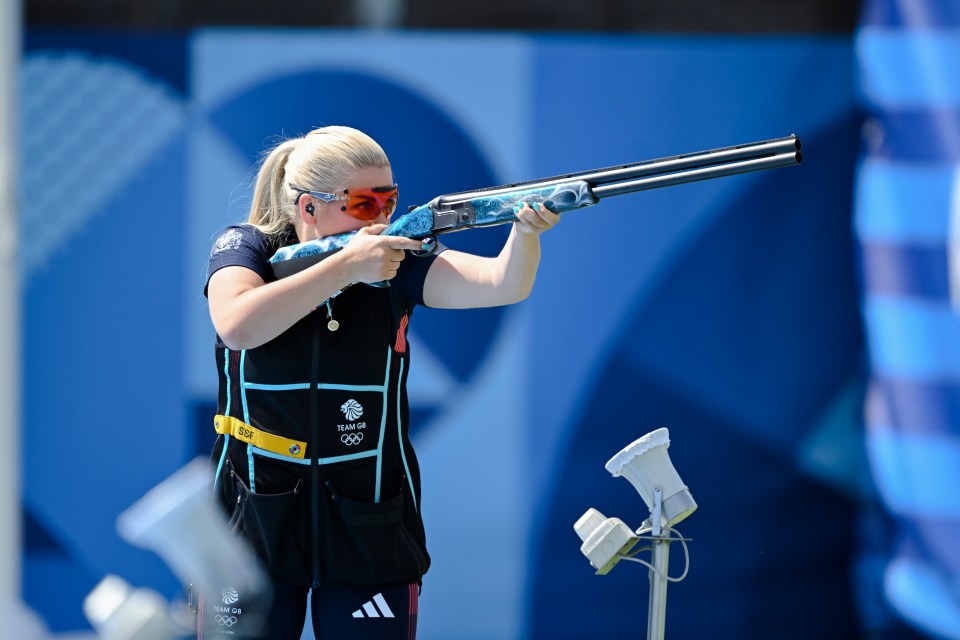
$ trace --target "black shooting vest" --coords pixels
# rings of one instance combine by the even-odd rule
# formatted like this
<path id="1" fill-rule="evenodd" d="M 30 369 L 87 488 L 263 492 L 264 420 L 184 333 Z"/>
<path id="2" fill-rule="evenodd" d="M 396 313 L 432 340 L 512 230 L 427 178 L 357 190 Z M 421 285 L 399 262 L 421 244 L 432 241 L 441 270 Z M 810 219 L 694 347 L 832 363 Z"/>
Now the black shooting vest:
<path id="1" fill-rule="evenodd" d="M 418 581 L 429 565 L 419 508 L 420 488 L 419 467 L 409 439 L 409 414 L 406 386 L 409 358 L 406 335 L 411 309 L 400 309 L 396 287 L 378 288 L 357 284 L 330 301 L 339 329 L 329 331 L 327 306 L 321 306 L 279 336 L 260 347 L 232 352 L 218 339 L 216 354 L 220 383 L 218 413 L 236 418 L 260 430 L 307 443 L 303 461 L 266 451 L 227 435 L 220 438 L 213 457 L 218 466 L 218 494 L 237 530 L 248 539 L 275 579 L 317 586 L 328 583 L 371 584 Z"/>

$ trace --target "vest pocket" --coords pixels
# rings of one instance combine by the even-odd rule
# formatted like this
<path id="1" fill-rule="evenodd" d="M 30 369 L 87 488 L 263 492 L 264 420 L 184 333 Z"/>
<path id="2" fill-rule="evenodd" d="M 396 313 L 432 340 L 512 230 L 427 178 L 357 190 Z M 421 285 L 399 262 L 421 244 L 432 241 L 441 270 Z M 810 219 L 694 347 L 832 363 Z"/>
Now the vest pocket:
<path id="1" fill-rule="evenodd" d="M 307 547 L 301 535 L 305 528 L 299 516 L 304 507 L 299 484 L 291 491 L 275 494 L 252 493 L 226 458 L 221 475 L 218 496 L 226 511 L 232 530 L 246 540 L 272 578 L 297 579 L 309 584 L 310 578 L 302 558 L 302 550 Z"/>
<path id="2" fill-rule="evenodd" d="M 351 500 L 337 494 L 328 481 L 323 524 L 322 545 L 328 580 L 344 584 L 367 585 L 401 582 L 417 582 L 428 569 L 430 562 L 422 535 L 411 533 L 420 529 L 416 514 L 411 513 L 402 490 L 396 497 L 377 503 L 363 503 Z"/>

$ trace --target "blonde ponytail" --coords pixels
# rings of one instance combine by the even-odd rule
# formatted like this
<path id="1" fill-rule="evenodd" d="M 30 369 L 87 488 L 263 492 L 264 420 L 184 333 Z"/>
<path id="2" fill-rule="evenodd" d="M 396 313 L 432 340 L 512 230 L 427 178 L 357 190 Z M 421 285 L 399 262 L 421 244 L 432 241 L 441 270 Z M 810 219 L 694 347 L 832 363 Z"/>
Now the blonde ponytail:
<path id="1" fill-rule="evenodd" d="M 290 224 L 294 224 L 296 217 L 296 209 L 286 194 L 286 165 L 290 155 L 296 148 L 301 139 L 297 138 L 284 141 L 271 150 L 261 163 L 256 182 L 248 222 L 269 235 L 279 234 Z"/>
<path id="2" fill-rule="evenodd" d="M 248 222 L 269 235 L 276 235 L 299 222 L 298 208 L 295 203 L 297 192 L 291 188 L 291 184 L 315 191 L 331 192 L 343 189 L 353 171 L 369 167 L 391 167 L 383 149 L 371 138 L 359 130 L 342 126 L 329 126 L 316 129 L 303 137 L 286 140 L 272 149 L 263 160 L 258 173 Z"/>

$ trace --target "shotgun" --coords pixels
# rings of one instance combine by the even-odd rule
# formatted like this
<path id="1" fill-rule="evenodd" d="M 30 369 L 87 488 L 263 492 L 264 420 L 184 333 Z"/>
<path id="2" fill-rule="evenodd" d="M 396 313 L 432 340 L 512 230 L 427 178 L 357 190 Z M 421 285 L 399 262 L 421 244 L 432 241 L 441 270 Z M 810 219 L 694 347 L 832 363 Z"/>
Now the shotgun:
<path id="1" fill-rule="evenodd" d="M 424 250 L 413 255 L 426 256 L 436 250 L 435 236 L 467 229 L 505 224 L 516 220 L 514 208 L 525 203 L 541 203 L 558 214 L 596 204 L 603 198 L 698 181 L 799 164 L 802 160 L 800 139 L 795 135 L 785 137 L 558 176 L 531 181 L 442 195 L 423 205 L 411 207 L 409 211 L 388 225 L 381 234 L 423 239 Z M 269 261 L 277 278 L 285 277 L 317 263 L 345 247 L 357 232 L 352 231 L 281 248 Z M 385 281 L 372 286 L 389 286 Z"/>

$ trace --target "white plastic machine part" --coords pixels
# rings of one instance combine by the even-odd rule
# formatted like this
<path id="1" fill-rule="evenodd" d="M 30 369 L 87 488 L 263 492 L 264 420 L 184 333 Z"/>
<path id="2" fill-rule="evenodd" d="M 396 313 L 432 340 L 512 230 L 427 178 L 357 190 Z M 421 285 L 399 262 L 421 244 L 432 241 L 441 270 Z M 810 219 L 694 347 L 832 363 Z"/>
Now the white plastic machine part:
<path id="1" fill-rule="evenodd" d="M 120 577 L 108 574 L 86 597 L 83 605 L 84 613 L 102 640 L 171 640 L 180 637 L 170 617 L 167 602 L 157 593 L 148 589 L 134 589 Z"/>
<path id="2" fill-rule="evenodd" d="M 206 458 L 198 457 L 157 486 L 118 517 L 117 527 L 121 536 L 133 545 L 155 551 L 167 564 L 184 585 L 191 584 L 201 593 L 220 593 L 227 585 L 243 593 L 256 594 L 267 588 L 265 576 L 252 550 L 230 530 L 226 517 L 214 503 L 211 468 Z"/>
<path id="3" fill-rule="evenodd" d="M 597 571 L 597 575 L 605 575 L 620 561 L 621 555 L 629 552 L 639 540 L 621 519 L 615 518 L 607 518 L 598 510 L 591 508 L 575 523 L 574 528 L 583 543 L 580 549 Z"/>

